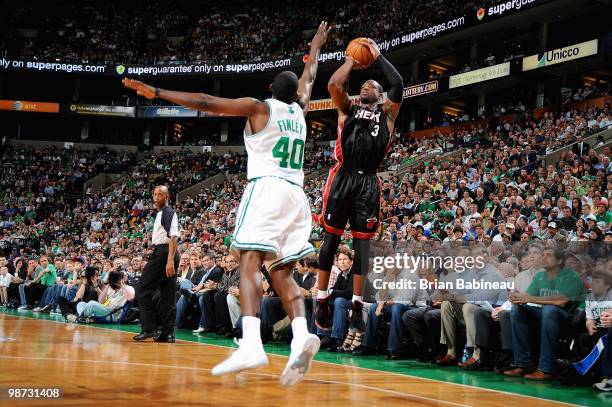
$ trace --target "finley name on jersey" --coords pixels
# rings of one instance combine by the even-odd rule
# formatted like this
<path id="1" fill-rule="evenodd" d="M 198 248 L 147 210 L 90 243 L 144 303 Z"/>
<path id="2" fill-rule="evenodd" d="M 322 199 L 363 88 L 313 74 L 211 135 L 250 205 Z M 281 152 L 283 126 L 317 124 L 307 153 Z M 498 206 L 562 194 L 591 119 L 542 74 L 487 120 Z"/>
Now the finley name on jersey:
<path id="1" fill-rule="evenodd" d="M 278 120 L 277 123 L 278 127 L 281 132 L 290 132 L 298 134 L 303 134 L 304 128 L 304 126 L 299 122 L 295 120 L 289 119 L 285 119 L 283 120 Z"/>

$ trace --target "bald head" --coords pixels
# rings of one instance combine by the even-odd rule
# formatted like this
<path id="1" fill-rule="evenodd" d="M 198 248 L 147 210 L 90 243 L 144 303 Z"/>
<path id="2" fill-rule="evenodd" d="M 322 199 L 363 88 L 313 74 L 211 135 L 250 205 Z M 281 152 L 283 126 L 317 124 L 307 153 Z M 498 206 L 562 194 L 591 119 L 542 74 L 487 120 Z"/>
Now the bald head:
<path id="1" fill-rule="evenodd" d="M 299 80 L 297 76 L 294 72 L 290 71 L 283 71 L 275 76 L 274 80 L 271 86 L 271 90 L 274 98 L 290 105 L 295 99 L 299 85 Z"/>
<path id="2" fill-rule="evenodd" d="M 158 210 L 160 210 L 167 205 L 167 203 L 169 196 L 169 191 L 166 185 L 159 185 L 154 189 L 153 198 L 154 203 Z"/>
<path id="3" fill-rule="evenodd" d="M 362 105 L 366 104 L 370 104 L 377 103 L 381 97 L 383 93 L 383 89 L 381 85 L 377 81 L 370 79 L 363 83 L 360 90 L 360 96 Z"/>

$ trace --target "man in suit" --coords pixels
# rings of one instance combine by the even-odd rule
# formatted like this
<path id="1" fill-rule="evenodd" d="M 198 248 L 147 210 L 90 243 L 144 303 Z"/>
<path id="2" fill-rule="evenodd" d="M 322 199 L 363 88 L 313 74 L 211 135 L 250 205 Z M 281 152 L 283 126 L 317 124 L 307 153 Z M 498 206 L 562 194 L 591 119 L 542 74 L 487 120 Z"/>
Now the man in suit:
<path id="1" fill-rule="evenodd" d="M 177 302 L 176 307 L 176 319 L 175 323 L 178 328 L 182 328 L 183 322 L 188 315 L 191 308 L 189 299 L 192 292 L 189 290 L 199 285 L 201 282 L 206 271 L 202 264 L 201 255 L 201 251 L 193 251 L 189 256 L 189 270 L 186 274 L 184 279 L 180 283 L 180 297 Z M 187 295 L 182 293 L 186 291 Z M 195 301 L 195 305 L 197 305 L 197 301 Z"/>
<path id="2" fill-rule="evenodd" d="M 572 146 L 572 152 L 581 158 L 584 156 L 588 155 L 590 149 L 590 145 L 588 143 L 584 142 L 582 136 L 577 134 L 577 138 L 576 143 L 575 142 Z"/>
<path id="3" fill-rule="evenodd" d="M 327 350 L 335 351 L 347 332 L 349 325 L 348 313 L 350 309 L 353 286 L 352 268 L 354 256 L 353 251 L 344 245 L 338 250 L 337 259 L 337 267 L 341 270 L 331 291 L 330 298 L 334 305 L 333 310 L 333 321 L 331 334 L 322 340 L 321 347 Z"/>
<path id="4" fill-rule="evenodd" d="M 200 322 L 201 333 L 203 334 L 215 332 L 220 335 L 226 335 L 232 331 L 232 326 L 227 301 L 227 297 L 231 288 L 238 288 L 240 272 L 236 258 L 232 255 L 225 256 L 225 270 L 222 274 L 219 282 L 208 281 L 202 291 L 203 293 L 200 299 L 200 307 L 202 311 Z"/>
<path id="5" fill-rule="evenodd" d="M 199 284 L 205 272 L 202 262 L 202 254 L 200 250 L 195 250 L 187 255 L 187 260 L 189 267 L 180 280 L 179 289 L 191 289 Z M 182 262 L 182 255 L 181 260 Z"/>
<path id="6" fill-rule="evenodd" d="M 203 255 L 202 264 L 202 274 L 198 284 L 191 289 L 182 288 L 181 291 L 182 296 L 187 304 L 198 305 L 199 303 L 200 311 L 203 311 L 203 303 L 202 299 L 205 292 L 212 289 L 214 285 L 220 281 L 223 273 L 223 269 L 215 264 L 214 257 L 209 254 Z M 204 330 L 201 323 L 197 330 L 192 331 L 195 333 L 199 333 Z"/>
<path id="7" fill-rule="evenodd" d="M 308 322 L 311 318 L 312 309 L 311 290 L 314 284 L 316 275 L 315 272 L 318 267 L 318 262 L 315 258 L 301 259 L 296 263 L 296 267 L 293 271 L 293 277 L 302 292 L 305 299 L 306 317 Z M 275 323 L 285 318 L 286 314 L 283 308 L 280 298 L 274 294 L 273 296 L 264 297 L 260 306 L 260 313 L 262 338 L 265 343 L 272 338 L 272 329 Z"/>

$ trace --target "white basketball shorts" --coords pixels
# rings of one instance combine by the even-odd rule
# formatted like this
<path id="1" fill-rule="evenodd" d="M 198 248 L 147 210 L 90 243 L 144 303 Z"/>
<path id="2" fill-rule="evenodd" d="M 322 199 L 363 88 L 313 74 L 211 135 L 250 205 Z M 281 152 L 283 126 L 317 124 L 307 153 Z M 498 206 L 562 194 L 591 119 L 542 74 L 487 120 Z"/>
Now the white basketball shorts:
<path id="1" fill-rule="evenodd" d="M 268 271 L 288 263 L 313 255 L 315 251 L 309 240 L 312 227 L 312 217 L 308 200 L 302 188 L 279 177 L 268 176 L 251 180 L 245 190 L 238 209 L 235 228 L 231 245 L 231 252 L 239 260 L 241 251 L 252 250 L 266 252 L 264 263 Z"/>

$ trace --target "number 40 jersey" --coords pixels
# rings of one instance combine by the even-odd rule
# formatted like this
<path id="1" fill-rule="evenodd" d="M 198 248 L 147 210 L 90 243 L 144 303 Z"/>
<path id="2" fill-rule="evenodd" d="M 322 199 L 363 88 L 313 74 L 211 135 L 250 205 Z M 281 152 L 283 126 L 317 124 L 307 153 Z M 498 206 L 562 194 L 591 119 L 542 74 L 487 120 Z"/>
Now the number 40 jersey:
<path id="1" fill-rule="evenodd" d="M 253 134 L 248 119 L 244 132 L 244 139 L 248 157 L 247 176 L 249 180 L 267 176 L 279 177 L 302 187 L 303 185 L 304 174 L 302 169 L 307 129 L 302 108 L 296 102 L 288 104 L 272 98 L 265 100 L 269 108 L 269 120 L 263 129 L 257 133 Z"/>

